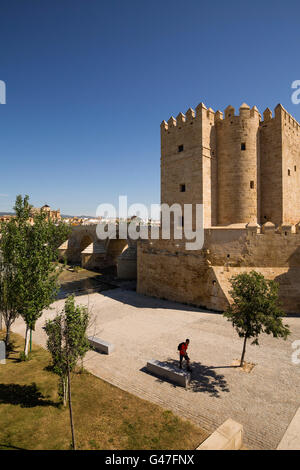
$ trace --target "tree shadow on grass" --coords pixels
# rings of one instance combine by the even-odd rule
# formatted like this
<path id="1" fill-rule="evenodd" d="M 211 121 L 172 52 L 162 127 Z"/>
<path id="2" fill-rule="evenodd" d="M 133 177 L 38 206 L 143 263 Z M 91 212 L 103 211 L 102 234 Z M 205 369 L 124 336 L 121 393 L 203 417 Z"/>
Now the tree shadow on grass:
<path id="1" fill-rule="evenodd" d="M 7 445 L 0 443 L 0 450 L 27 450 L 27 449 L 14 446 L 9 444 Z"/>
<path id="2" fill-rule="evenodd" d="M 54 365 L 52 364 L 53 363 L 49 364 L 43 368 L 43 370 L 48 372 L 55 373 L 54 369 Z"/>
<path id="3" fill-rule="evenodd" d="M 6 353 L 8 358 L 11 353 L 16 353 L 17 351 L 17 346 L 15 341 L 14 340 L 10 340 L 10 341 L 6 349 Z"/>
<path id="4" fill-rule="evenodd" d="M 47 399 L 38 389 L 35 383 L 30 384 L 32 385 L 9 384 L 5 384 L 1 383 L 0 386 L 0 404 L 8 404 L 19 405 L 23 408 L 30 408 L 38 406 L 50 406 L 59 407 L 59 404 Z"/>
<path id="5" fill-rule="evenodd" d="M 226 380 L 222 374 L 218 374 L 213 370 L 216 369 L 212 366 L 208 366 L 204 365 L 199 362 L 194 362 L 194 360 L 191 364 L 192 371 L 191 380 L 188 389 L 194 392 L 198 392 L 207 393 L 211 396 L 218 398 L 221 396 L 221 392 L 230 392 Z M 179 369 L 179 361 L 174 359 L 169 359 L 165 361 L 160 361 L 160 365 L 174 369 L 174 371 L 182 372 L 186 372 L 185 367 L 183 370 Z M 157 378 L 157 381 L 161 383 L 165 382 L 169 382 L 175 387 L 180 386 L 173 383 L 169 380 L 165 378 Z M 145 366 L 142 371 L 149 373 L 151 375 L 155 375 L 149 372 Z"/>

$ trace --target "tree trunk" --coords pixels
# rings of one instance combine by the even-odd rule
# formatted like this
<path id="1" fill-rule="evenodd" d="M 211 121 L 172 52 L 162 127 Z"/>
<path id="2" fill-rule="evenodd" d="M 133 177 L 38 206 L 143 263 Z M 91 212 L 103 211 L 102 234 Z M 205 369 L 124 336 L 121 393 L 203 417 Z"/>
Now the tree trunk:
<path id="1" fill-rule="evenodd" d="M 72 438 L 72 444 L 73 450 L 76 450 L 75 435 L 74 431 L 73 416 L 72 410 L 71 393 L 71 388 L 70 373 L 69 364 L 68 367 L 68 381 L 67 379 L 68 385 L 68 399 L 69 405 L 70 419 Z"/>
<path id="2" fill-rule="evenodd" d="M 30 330 L 28 326 L 26 325 L 25 341 L 24 352 L 24 353 L 26 357 L 28 356 L 29 340 L 29 334 Z"/>
<path id="3" fill-rule="evenodd" d="M 63 404 L 66 408 L 67 404 L 68 388 L 68 379 L 69 378 L 65 377 L 62 379 L 63 387 Z"/>
<path id="4" fill-rule="evenodd" d="M 242 367 L 244 363 L 244 358 L 246 350 L 246 346 L 247 336 L 245 336 L 244 339 L 243 349 L 241 358 L 240 367 Z"/>
<path id="5" fill-rule="evenodd" d="M 32 350 L 32 329 L 30 329 L 30 353 Z"/>
<path id="6" fill-rule="evenodd" d="M 5 340 L 6 350 L 8 349 L 10 341 L 10 326 L 7 326 L 6 329 L 6 336 Z"/>

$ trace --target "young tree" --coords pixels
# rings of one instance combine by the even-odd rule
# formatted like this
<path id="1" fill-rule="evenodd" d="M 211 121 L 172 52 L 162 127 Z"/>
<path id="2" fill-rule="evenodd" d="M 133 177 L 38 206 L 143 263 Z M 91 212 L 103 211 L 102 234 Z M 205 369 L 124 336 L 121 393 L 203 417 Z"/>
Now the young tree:
<path id="1" fill-rule="evenodd" d="M 242 273 L 232 277 L 230 281 L 232 288 L 230 292 L 233 302 L 224 313 L 224 316 L 230 321 L 240 337 L 244 338 L 243 347 L 240 364 L 241 368 L 243 366 L 246 349 L 246 343 L 249 338 L 254 338 L 252 344 L 258 345 L 258 338 L 261 333 L 271 334 L 275 337 L 283 337 L 285 340 L 290 333 L 288 325 L 283 325 L 281 317 L 285 315 L 279 306 L 278 297 L 278 284 L 274 281 L 265 279 L 263 275 L 255 271 L 248 273 Z"/>
<path id="2" fill-rule="evenodd" d="M 21 249 L 20 249 L 23 243 L 23 234 L 14 218 L 7 222 L 2 222 L 0 228 L 1 233 L 0 244 L 0 308 L 6 329 L 6 347 L 9 348 L 11 326 L 19 314 L 19 289 L 21 281 L 20 274 L 18 267 Z M 26 200 L 24 200 L 24 207 L 26 203 Z"/>
<path id="3" fill-rule="evenodd" d="M 6 336 L 5 341 L 7 350 L 9 348 L 10 340 L 10 333 L 11 327 L 18 315 L 18 310 L 17 293 L 18 285 L 16 273 L 13 266 L 7 258 L 10 258 L 10 252 L 9 247 L 12 240 L 10 236 L 10 231 L 2 226 L 1 252 L 0 253 L 0 309 L 1 321 L 3 318 L 6 329 Z"/>
<path id="4" fill-rule="evenodd" d="M 19 195 L 16 199 L 15 207 L 16 217 L 9 222 L 9 226 L 11 237 L 10 244 L 11 254 L 10 258 L 11 268 L 15 274 L 17 281 L 15 292 L 16 293 L 17 311 L 23 318 L 26 324 L 25 343 L 24 350 L 25 358 L 28 354 L 30 335 L 30 349 L 31 347 L 31 338 L 37 319 L 41 316 L 44 309 L 49 307 L 55 299 L 59 287 L 58 280 L 59 270 L 57 270 L 58 251 L 57 248 L 68 237 L 70 229 L 67 225 L 62 223 L 56 225 L 53 220 L 48 219 L 46 213 L 41 212 L 33 216 L 33 225 L 30 221 L 32 207 L 29 203 L 29 197 Z M 4 260 L 6 268 L 9 266 Z"/>
<path id="5" fill-rule="evenodd" d="M 89 314 L 87 308 L 83 306 L 76 306 L 74 296 L 69 296 L 66 301 L 63 311 L 52 320 L 48 320 L 44 328 L 48 337 L 47 342 L 47 347 L 52 356 L 53 370 L 59 377 L 59 394 L 65 407 L 68 400 L 73 449 L 76 450 L 75 436 L 72 409 L 71 386 L 71 378 L 70 374 L 75 368 L 79 360 L 83 360 L 86 353 L 90 348 L 89 342 L 86 334 L 89 323 Z"/>

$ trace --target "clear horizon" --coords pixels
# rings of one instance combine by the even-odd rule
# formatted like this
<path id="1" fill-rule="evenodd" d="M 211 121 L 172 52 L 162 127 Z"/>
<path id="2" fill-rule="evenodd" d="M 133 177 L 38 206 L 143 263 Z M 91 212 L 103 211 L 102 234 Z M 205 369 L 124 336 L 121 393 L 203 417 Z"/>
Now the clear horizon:
<path id="1" fill-rule="evenodd" d="M 193 0 L 188 3 L 167 0 L 148 3 L 134 0 L 124 2 L 113 0 L 109 4 L 96 0 L 55 0 L 38 3 L 33 0 L 1 1 L 0 57 L 0 80 L 6 83 L 6 104 L 0 104 L 0 131 L 1 167 L 0 212 L 12 212 L 16 194 L 29 195 L 31 204 L 37 207 L 47 204 L 65 214 L 94 216 L 100 203 L 118 204 L 118 195 L 127 195 L 129 204 L 142 203 L 149 207 L 160 201 L 160 122 L 203 102 L 209 107 L 223 111 L 231 103 L 237 110 L 244 101 L 251 107 L 256 105 L 261 113 L 268 107 L 273 111 L 279 101 L 300 123 L 300 104 L 292 104 L 292 83 L 300 78 L 298 45 L 300 37 L 299 19 L 300 5 L 295 1 L 252 1 L 250 5 L 234 0 L 228 4 L 217 0 L 212 4 Z"/>

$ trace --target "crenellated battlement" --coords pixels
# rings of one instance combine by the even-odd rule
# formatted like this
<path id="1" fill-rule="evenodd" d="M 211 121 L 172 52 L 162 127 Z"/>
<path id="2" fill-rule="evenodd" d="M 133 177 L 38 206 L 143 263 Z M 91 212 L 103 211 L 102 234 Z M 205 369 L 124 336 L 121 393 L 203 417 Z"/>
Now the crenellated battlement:
<path id="1" fill-rule="evenodd" d="M 289 113 L 285 110 L 281 104 L 278 104 L 276 108 L 275 109 L 275 119 L 279 119 L 280 118 L 284 124 L 288 125 L 292 128 L 298 133 L 300 130 L 300 125 L 296 119 Z"/>
<path id="2" fill-rule="evenodd" d="M 210 121 L 214 122 L 215 116 L 215 112 L 211 107 L 207 108 L 204 103 L 201 102 L 195 109 L 189 108 L 184 115 L 184 113 L 180 112 L 175 119 L 172 115 L 167 122 L 164 119 L 161 124 L 161 130 L 166 131 L 170 130 L 174 128 L 178 128 L 184 125 L 191 124 L 194 120 L 206 118 Z"/>
<path id="3" fill-rule="evenodd" d="M 239 109 L 239 115 L 235 115 L 235 108 L 230 105 L 226 108 L 224 114 L 220 110 L 214 111 L 210 106 L 208 109 L 202 101 L 195 109 L 189 108 L 185 114 L 181 112 L 176 116 L 178 117 L 171 116 L 168 121 L 163 120 L 161 124 L 161 131 L 170 131 L 171 129 L 178 128 L 184 125 L 189 124 L 194 120 L 201 119 L 206 119 L 209 121 L 216 123 L 224 120 L 242 117 L 244 119 L 251 118 L 255 118 L 261 121 L 261 115 L 256 105 L 251 108 L 244 102 Z M 272 119 L 272 112 L 269 110 L 270 114 Z"/>
<path id="4" fill-rule="evenodd" d="M 250 106 L 249 106 L 245 103 L 244 103 L 240 106 L 239 110 L 239 114 L 235 116 L 235 109 L 233 106 L 229 105 L 225 110 L 225 118 L 221 117 L 221 112 L 219 111 L 215 114 L 219 113 L 216 117 L 216 121 L 223 121 L 230 122 L 230 124 L 232 124 L 239 121 L 241 117 L 244 121 L 244 119 L 249 119 L 254 118 L 258 120 L 259 121 L 261 121 L 261 115 L 258 110 L 256 106 L 254 106 L 250 110 Z"/>
<path id="5" fill-rule="evenodd" d="M 225 109 L 224 113 L 219 110 L 215 112 L 210 106 L 208 109 L 202 101 L 195 109 L 189 108 L 185 114 L 181 112 L 176 116 L 178 117 L 171 116 L 168 121 L 163 120 L 161 124 L 161 129 L 165 131 L 172 129 L 191 122 L 195 119 L 203 118 L 203 117 L 214 122 L 241 117 L 244 118 L 257 118 L 263 126 L 267 122 L 275 119 L 277 120 L 282 118 L 293 127 L 295 127 L 297 131 L 300 130 L 300 123 L 280 104 L 277 105 L 274 110 L 274 116 L 269 107 L 263 113 L 263 120 L 258 108 L 254 105 L 251 109 L 245 102 L 240 106 L 238 115 L 235 114 L 235 108 L 230 105 Z"/>
<path id="6" fill-rule="evenodd" d="M 255 105 L 251 109 L 245 102 L 240 106 L 239 115 L 235 115 L 235 110 L 233 106 L 229 105 L 225 110 L 224 114 L 219 110 L 215 111 L 211 108 L 207 108 L 204 103 L 200 102 L 196 107 L 195 110 L 191 108 L 188 109 L 185 114 L 181 112 L 176 116 L 178 117 L 171 116 L 168 121 L 163 120 L 160 127 L 162 131 L 169 131 L 176 128 L 181 128 L 182 125 L 191 124 L 194 120 L 201 119 L 206 119 L 211 122 L 216 124 L 217 122 L 229 119 L 236 119 L 240 117 L 244 119 L 251 118 L 255 118 L 261 121 L 261 114 Z M 264 114 L 264 119 L 268 120 L 272 119 L 272 112 L 267 108 L 269 112 L 268 116 Z M 278 116 L 279 111 L 277 111 Z"/>
<path id="7" fill-rule="evenodd" d="M 263 125 L 270 121 L 275 120 L 287 123 L 293 127 L 298 131 L 300 130 L 300 125 L 296 119 L 289 113 L 286 110 L 281 104 L 278 104 L 275 108 L 274 118 L 272 112 L 268 107 L 264 112 L 263 115 L 264 120 L 260 124 Z"/>
<path id="8" fill-rule="evenodd" d="M 255 223 L 248 223 L 245 228 L 249 232 L 257 234 L 280 234 L 284 236 L 297 234 L 300 235 L 300 223 L 296 224 L 290 224 L 286 223 L 276 226 L 273 222 L 268 221 L 262 225 Z"/>

